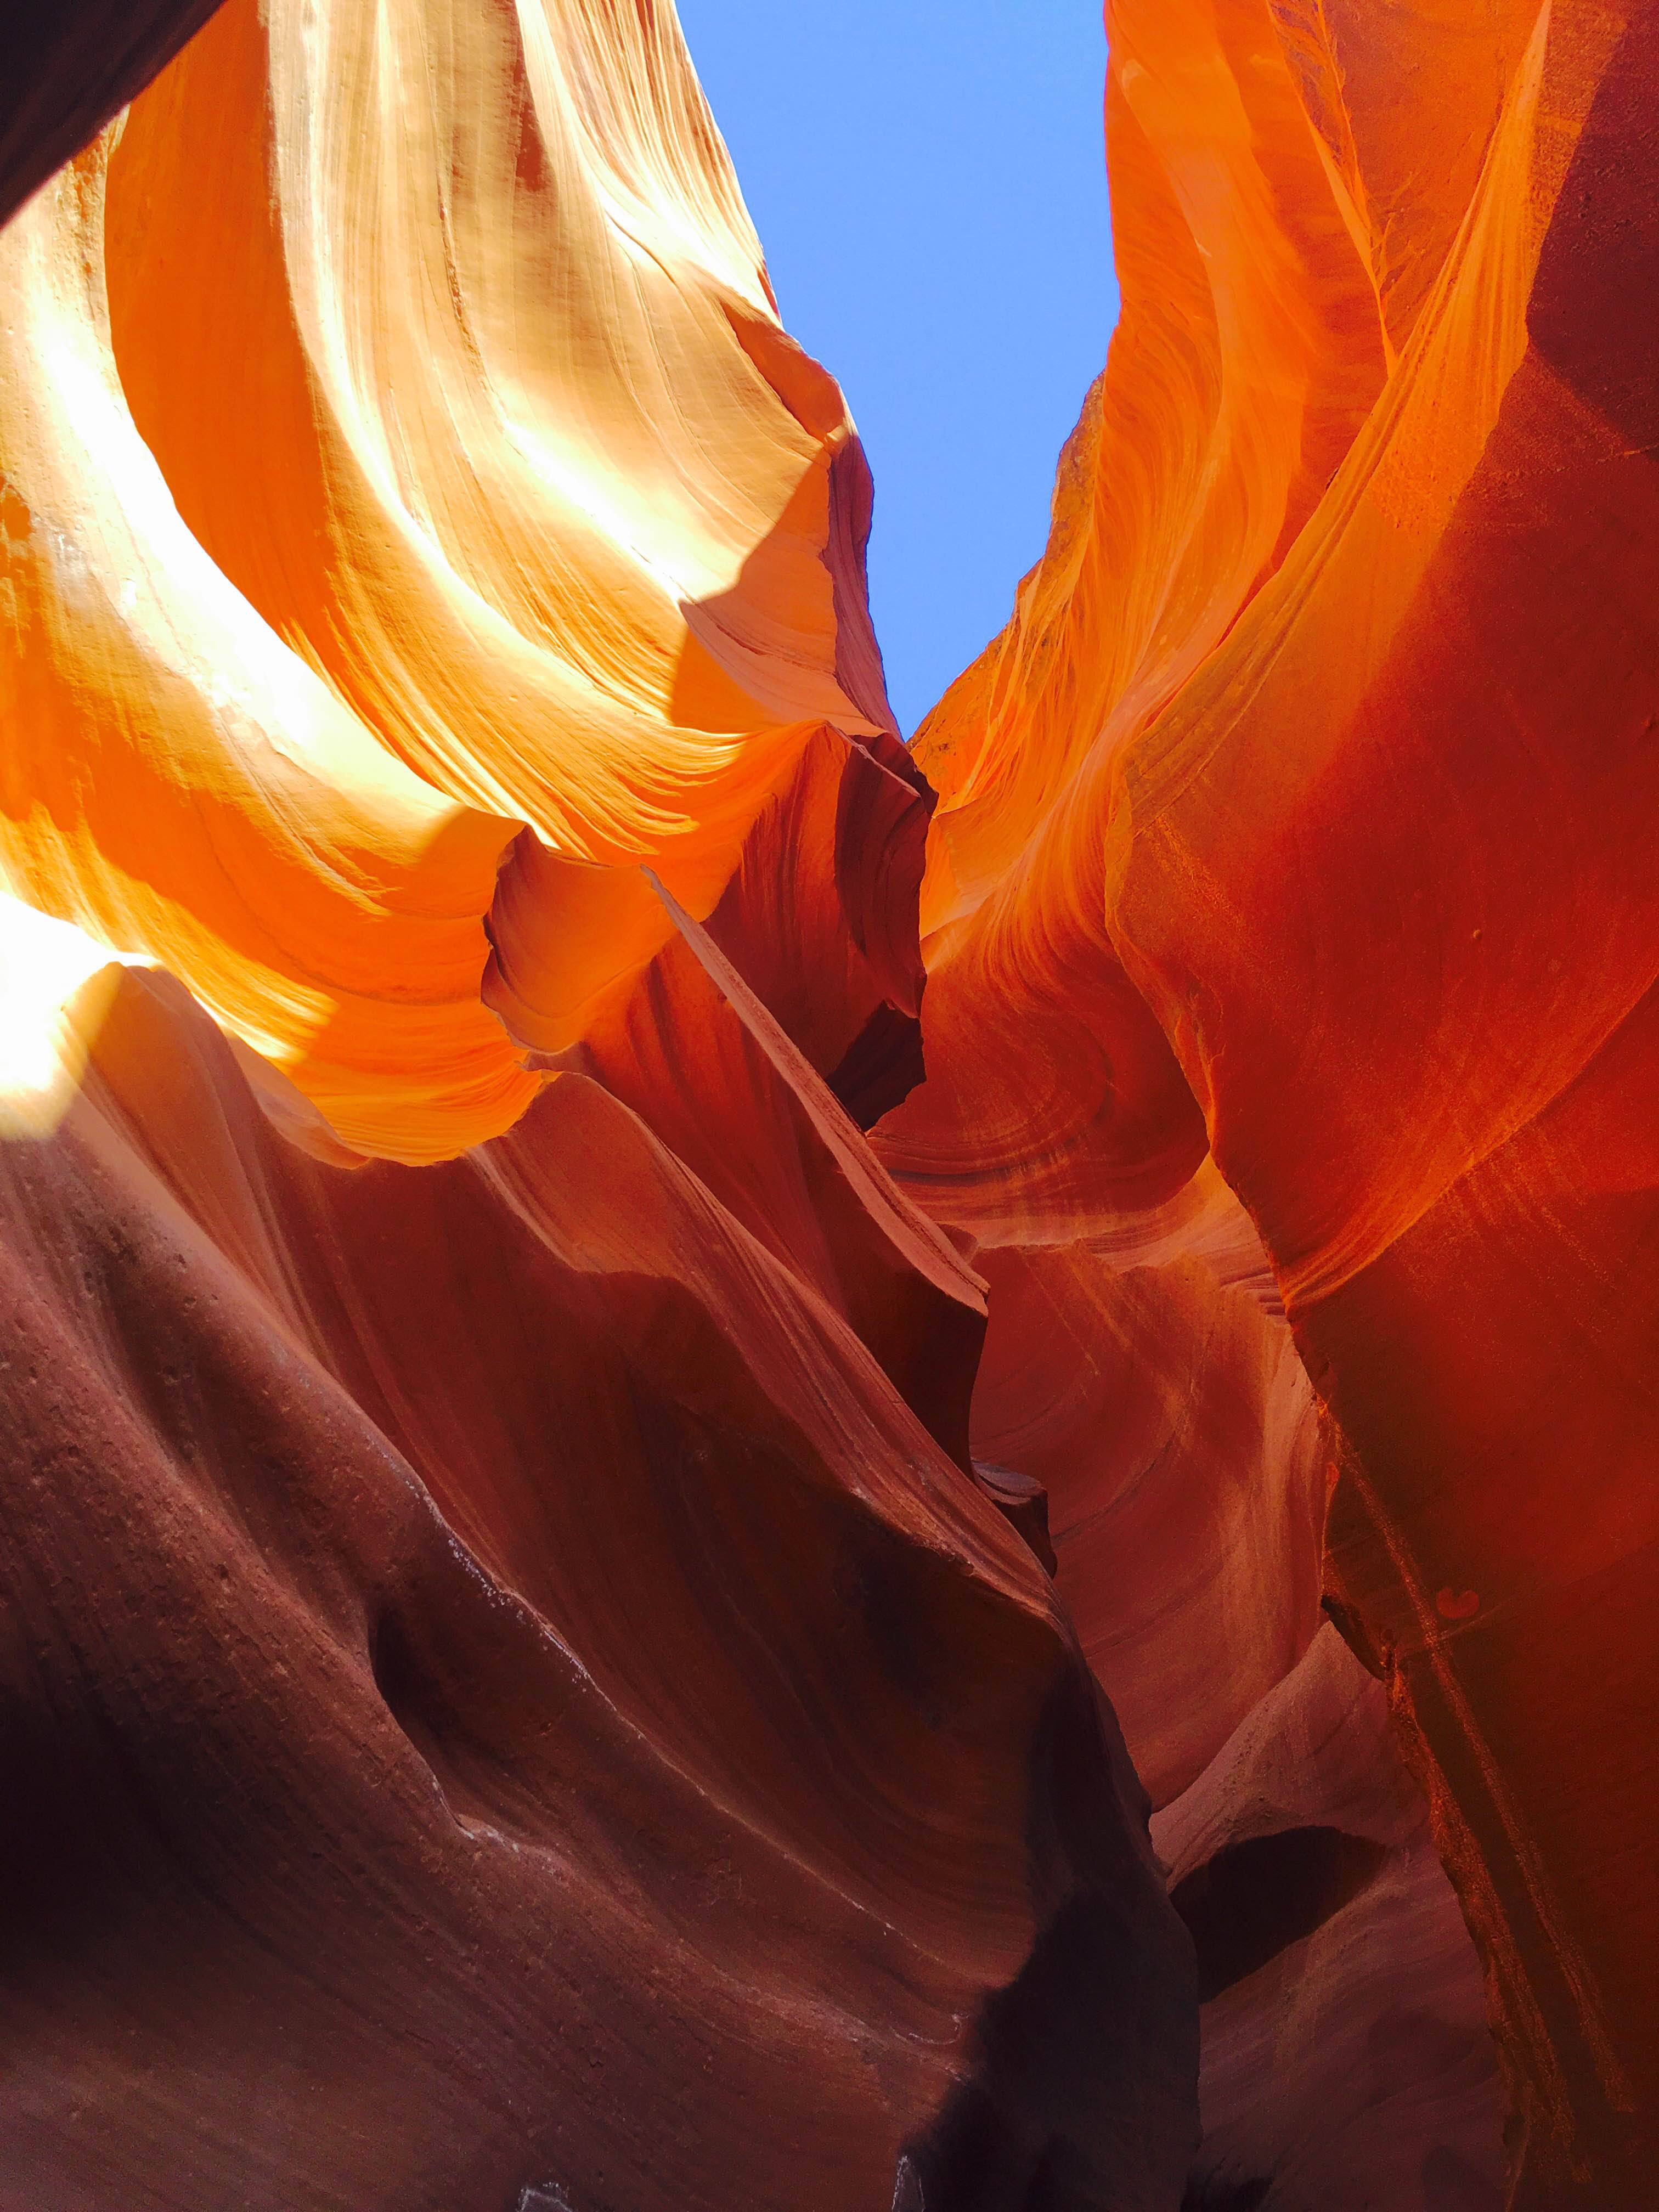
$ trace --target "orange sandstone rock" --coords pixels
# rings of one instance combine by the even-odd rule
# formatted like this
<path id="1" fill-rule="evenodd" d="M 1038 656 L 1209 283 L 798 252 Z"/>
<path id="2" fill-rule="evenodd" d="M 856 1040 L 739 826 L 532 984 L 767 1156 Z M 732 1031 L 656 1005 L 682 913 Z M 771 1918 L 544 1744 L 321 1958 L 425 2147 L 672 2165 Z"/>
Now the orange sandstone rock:
<path id="1" fill-rule="evenodd" d="M 421 0 L 384 11 L 231 4 L 133 108 L 112 159 L 107 264 L 113 349 L 130 404 L 192 532 L 254 607 L 346 700 L 381 747 L 455 799 L 532 824 L 550 854 L 540 925 L 497 933 L 515 996 L 533 1005 L 538 1047 L 566 1047 L 671 934 L 643 863 L 699 918 L 719 899 L 757 811 L 787 785 L 826 723 L 860 747 L 891 726 L 862 587 L 868 474 L 839 389 L 780 329 L 756 239 L 669 11 L 532 6 L 437 15 Z"/>
<path id="2" fill-rule="evenodd" d="M 1645 732 L 1659 702 L 1644 577 L 1652 558 L 1651 365 L 1638 312 L 1654 252 L 1650 112 L 1659 69 L 1652 20 L 1566 7 L 1541 15 L 1514 67 L 1464 222 L 1402 353 L 1389 401 L 1353 449 L 1305 538 L 1199 680 L 1140 740 L 1130 762 L 1112 925 L 1207 1103 L 1217 1159 L 1261 1224 L 1315 1381 L 1340 1425 L 1345 1453 L 1332 1523 L 1332 1577 L 1413 1735 L 1447 1856 L 1487 1958 L 1516 2114 L 1518 2203 L 1634 2203 L 1651 2166 L 1659 2100 L 1659 1881 L 1635 1747 L 1651 1730 L 1654 1509 L 1642 1474 L 1650 1425 L 1642 1370 L 1659 1311 L 1642 1242 L 1650 1205 L 1644 1028 L 1659 937 L 1645 846 L 1659 792 Z"/>
<path id="3" fill-rule="evenodd" d="M 1638 2212 L 1659 2156 L 1654 1449 L 1656 893 L 1659 16 L 1643 0 L 1110 0 L 1106 116 L 1123 319 L 1059 471 L 1051 541 L 1001 635 L 901 747 L 863 593 L 869 477 L 840 390 L 781 331 L 750 224 L 665 0 L 231 0 L 99 140 L 59 167 L 193 26 L 191 9 L 23 11 L 1 117 L 0 234 L 0 1360 L 7 1971 L 0 2165 L 28 2212 L 222 2212 L 228 2202 L 466 2212 L 887 2206 L 898 2212 L 1322 2212 L 1361 2183 L 1385 2212 L 1486 2212 L 1498 2189 L 1500 2081 L 1516 2212 Z"/>
<path id="4" fill-rule="evenodd" d="M 939 1450 L 848 1326 L 616 1098 L 586 1076 L 562 1074 L 507 1138 L 429 1168 L 321 1163 L 271 1128 L 224 1042 L 170 978 L 129 975 L 104 1005 L 77 1090 L 54 1130 L 0 1146 L 0 1377 L 12 1476 L 3 1547 L 8 1822 L 5 2172 L 32 2207 L 214 2207 L 252 2190 L 283 2204 L 491 2205 L 708 2206 L 820 2203 L 855 2208 L 919 2185 L 931 2203 L 1017 2203 L 1045 2172 L 1152 2211 L 1175 2188 L 1190 2131 L 1191 1995 L 1126 1762 L 1041 1572 L 994 1509 Z"/>
<path id="5" fill-rule="evenodd" d="M 1029 1439 L 1060 1511 L 1060 1588 L 1092 1525 L 1136 1527 L 1135 1436 L 1066 1434 L 1062 1325 L 1079 1347 L 1068 1395 L 1115 1408 L 1130 1386 L 1186 1369 L 1194 1417 L 1225 1387 L 1231 1347 L 1177 1310 L 1211 1215 L 1193 1170 L 1204 1149 L 1249 1212 L 1330 1431 L 1328 1590 L 1354 1644 L 1382 1675 L 1485 1966 L 1507 2087 L 1514 2203 L 1636 2207 L 1650 2191 L 1659 2105 L 1659 1881 L 1651 1768 L 1655 1523 L 1646 1373 L 1655 1346 L 1647 1028 L 1659 948 L 1650 853 L 1656 819 L 1652 294 L 1659 26 L 1645 7 L 1430 9 L 1113 2 L 1107 122 L 1124 319 L 1059 474 L 1052 540 L 1008 627 L 924 726 L 916 753 L 940 791 L 924 893 L 927 1081 L 875 1133 L 901 1185 L 980 1239 L 992 1315 L 977 1433 Z M 1086 1575 L 1100 1668 L 1158 1760 L 1182 1741 L 1155 1687 L 1185 1653 L 1156 1615 L 1215 1537 L 1198 1498 L 1222 1479 L 1253 1507 L 1297 1491 L 1269 1419 L 1243 1406 L 1188 1482 L 1195 1528 L 1148 1548 L 1152 1588 Z M 1296 1586 L 1287 1556 L 1252 1624 L 1260 1666 Z M 1158 1298 L 1170 1318 L 1146 1357 L 1124 1360 L 1125 1318 Z"/>
<path id="6" fill-rule="evenodd" d="M 3 864 L 15 890 L 121 948 L 163 958 L 249 1047 L 279 1063 L 354 1147 L 413 1161 L 446 1156 L 508 1125 L 536 1091 L 522 1053 L 574 1046 L 672 934 L 644 865 L 700 918 L 718 902 L 759 814 L 805 776 L 846 783 L 834 890 L 860 908 L 836 927 L 872 964 L 844 1049 L 882 1006 L 913 1021 L 920 980 L 906 879 L 920 874 L 923 797 L 894 740 L 863 591 L 868 474 L 838 389 L 780 330 L 752 231 L 671 18 L 527 9 L 453 21 L 234 3 L 9 233 L 4 603 L 0 641 L 27 708 Z M 527 823 L 538 842 L 533 896 L 494 872 Z M 899 1019 L 886 1056 L 915 1071 L 915 1040 Z"/>
<path id="7" fill-rule="evenodd" d="M 445 2212 L 1018 2206 L 1100 2200 L 1156 2212 L 1179 2190 L 1197 2128 L 1193 1956 L 1151 1851 L 1146 1798 L 1050 1580 L 972 1469 L 969 1413 L 985 1290 L 954 1240 L 892 1184 L 862 1133 L 920 1077 L 918 901 L 932 794 L 892 733 L 863 592 L 868 476 L 839 391 L 781 331 L 747 218 L 666 7 L 232 4 L 3 234 L 0 671 L 8 706 L 0 899 L 0 1359 L 8 1502 L 0 1521 L 7 1969 L 0 2168 L 32 2212 L 222 2212 L 228 2202 Z"/>

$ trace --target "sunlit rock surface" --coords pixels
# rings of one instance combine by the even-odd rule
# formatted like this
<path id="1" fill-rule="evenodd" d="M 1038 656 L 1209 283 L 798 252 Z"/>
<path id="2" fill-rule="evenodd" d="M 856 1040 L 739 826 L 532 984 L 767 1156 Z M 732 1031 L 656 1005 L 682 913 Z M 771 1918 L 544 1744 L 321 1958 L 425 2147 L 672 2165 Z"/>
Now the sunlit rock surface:
<path id="1" fill-rule="evenodd" d="M 781 332 L 748 218 L 667 9 L 231 4 L 6 230 L 0 397 L 5 744 L 0 921 L 0 1393 L 6 1403 L 4 2197 L 31 2212 L 378 2205 L 430 2212 L 1023 2204 L 1042 2191 L 1156 2210 L 1178 2191 L 1196 2132 L 1194 1966 L 1147 1834 L 1147 1803 L 1047 1574 L 969 1459 L 986 1290 L 947 1233 L 892 1185 L 861 1134 L 920 1078 L 918 902 L 932 794 L 892 730 L 864 593 L 868 473 L 838 387 Z"/>
<path id="2" fill-rule="evenodd" d="M 2 2201 L 22 2212 L 1643 2212 L 1659 2164 L 1659 1650 L 1654 1443 L 1659 623 L 1659 14 L 1625 6 L 1112 0 L 1105 123 L 1124 315 L 1058 475 L 1052 542 L 996 639 L 905 750 L 888 710 L 863 582 L 870 477 L 841 391 L 782 331 L 752 228 L 665 0 L 230 0 L 216 13 L 24 9 L 0 46 L 0 1095 Z"/>
<path id="3" fill-rule="evenodd" d="M 537 1089 L 520 1048 L 569 1048 L 673 934 L 644 865 L 696 915 L 719 899 L 759 813 L 787 795 L 819 737 L 832 734 L 857 831 L 836 855 L 854 948 L 876 962 L 843 1048 L 891 988 L 915 1017 L 915 941 L 861 877 L 920 856 L 925 803 L 893 738 L 861 582 L 868 474 L 838 389 L 779 329 L 753 234 L 670 15 L 606 10 L 257 6 L 233 0 L 112 131 L 17 218 L 4 240 L 7 678 L 27 704 L 3 861 L 22 895 L 122 947 L 155 952 L 242 1041 L 288 1069 L 348 1144 L 410 1161 L 447 1156 L 511 1124 Z M 530 825 L 537 852 L 497 878 L 504 851 Z"/>
<path id="4" fill-rule="evenodd" d="M 980 1244 L 992 1312 L 975 1438 L 1050 1484 L 1059 1582 L 1156 1794 L 1182 1788 L 1311 1632 L 1308 1510 L 1332 1485 L 1322 1581 L 1355 1649 L 1380 1677 L 1481 1958 L 1506 2094 L 1516 2204 L 1637 2207 L 1651 2195 L 1659 2116 L 1659 1680 L 1652 1088 L 1659 915 L 1650 861 L 1659 793 L 1654 334 L 1659 18 L 1645 7 L 1225 5 L 1114 0 L 1106 122 L 1124 317 L 1058 475 L 1053 538 L 1006 631 L 941 702 L 915 748 L 939 795 L 923 894 L 927 1083 L 879 1126 L 877 1147 L 904 1188 Z M 1230 2116 L 1194 2178 L 1199 2203 L 1301 2203 L 1301 2126 L 1357 2109 L 1355 2081 L 1320 2094 L 1226 1996 L 1206 2009 L 1206 2107 Z M 1421 2185 L 1354 2177 L 1382 2204 L 1486 2203 L 1467 2143 L 1416 2094 L 1403 2050 L 1391 2124 L 1418 2145 Z M 1405 2005 L 1436 1935 L 1428 1921 L 1394 1949 L 1397 1986 L 1354 1969 L 1352 2008 Z M 1320 1468 L 1272 1343 L 1298 1352 L 1323 1415 Z M 1237 1311 L 1253 1233 L 1289 1328 Z M 1329 1987 L 1294 1989 L 1306 1951 L 1274 1966 L 1305 2022 Z M 1216 1170 L 1254 1225 L 1218 1241 Z M 1220 2193 L 1236 2147 L 1258 2161 Z"/>

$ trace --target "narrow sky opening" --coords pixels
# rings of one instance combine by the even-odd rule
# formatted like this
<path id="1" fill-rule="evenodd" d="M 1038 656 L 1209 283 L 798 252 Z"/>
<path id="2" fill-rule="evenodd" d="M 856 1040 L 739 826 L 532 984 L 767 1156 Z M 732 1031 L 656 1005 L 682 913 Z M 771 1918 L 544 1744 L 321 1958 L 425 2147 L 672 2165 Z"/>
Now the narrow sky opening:
<path id="1" fill-rule="evenodd" d="M 830 8 L 794 8 L 773 0 L 678 0 L 689 46 L 759 231 L 787 328 L 841 379 L 866 446 L 877 483 L 871 591 L 893 703 L 907 734 L 1008 617 L 1017 582 L 1043 548 L 1055 460 L 1105 353 L 1118 302 L 1111 261 L 1102 118 L 1105 50 L 1098 0 L 837 0 Z"/>

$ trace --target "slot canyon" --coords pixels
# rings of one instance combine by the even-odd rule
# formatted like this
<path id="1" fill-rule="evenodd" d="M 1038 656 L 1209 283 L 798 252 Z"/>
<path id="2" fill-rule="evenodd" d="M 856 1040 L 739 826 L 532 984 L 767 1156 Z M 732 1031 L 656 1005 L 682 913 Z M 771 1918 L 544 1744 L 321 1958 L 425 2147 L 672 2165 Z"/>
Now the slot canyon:
<path id="1" fill-rule="evenodd" d="M 0 2212 L 1650 2212 L 1659 2191 L 1659 15 L 1656 0 L 1107 0 L 1103 143 L 1121 315 L 1054 479 L 1050 536 L 1006 623 L 906 741 L 889 704 L 866 578 L 875 484 L 845 394 L 785 330 L 742 191 L 669 0 L 9 0 L 0 47 Z"/>

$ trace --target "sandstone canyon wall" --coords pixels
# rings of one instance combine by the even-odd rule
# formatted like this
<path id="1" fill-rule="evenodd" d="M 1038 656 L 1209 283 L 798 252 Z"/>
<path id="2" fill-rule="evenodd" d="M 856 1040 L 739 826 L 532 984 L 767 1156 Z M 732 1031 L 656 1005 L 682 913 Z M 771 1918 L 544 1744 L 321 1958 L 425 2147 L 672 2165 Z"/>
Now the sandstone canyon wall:
<path id="1" fill-rule="evenodd" d="M 1480 1954 L 1504 2081 L 1515 2203 L 1636 2206 L 1650 2194 L 1659 2090 L 1659 1883 L 1652 1786 L 1656 1521 L 1650 1385 L 1656 1346 L 1647 1036 L 1659 945 L 1650 866 L 1659 676 L 1651 594 L 1658 15 L 1647 8 L 1120 4 L 1109 8 L 1108 142 L 1124 311 L 1109 362 L 1060 466 L 1051 543 L 1004 633 L 939 706 L 915 749 L 939 794 L 923 898 L 927 1081 L 877 1133 L 900 1186 L 980 1243 L 993 1318 L 974 1419 L 976 1443 L 1054 1486 L 1059 1583 L 1156 1801 L 1225 1788 L 1224 1741 L 1314 1636 L 1317 1589 L 1382 1685 Z M 1488 2202 L 1462 2143 L 1429 2132 L 1420 2202 Z M 1205 2112 L 1241 2109 L 1237 2021 L 1206 2032 Z M 1257 2135 L 1306 2092 L 1282 2051 L 1258 2082 Z M 1376 2069 L 1374 2139 L 1407 2124 L 1386 2064 Z M 1434 1987 L 1402 1972 L 1395 2013 Z"/>
<path id="2" fill-rule="evenodd" d="M 6 2212 L 1327 2212 L 1638 2211 L 1659 2160 L 1651 1012 L 1659 669 L 1649 416 L 1659 408 L 1659 10 L 1576 0 L 1111 0 L 1105 123 L 1123 318 L 1059 471 L 1050 545 L 996 639 L 905 748 L 888 709 L 864 583 L 871 479 L 840 389 L 783 331 L 752 228 L 667 0 L 282 0 L 108 12 L 24 11 L 0 123 L 0 1231 L 5 1850 L 0 2203 Z"/>

